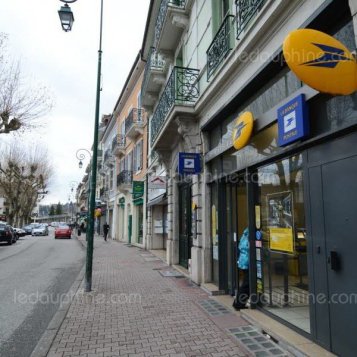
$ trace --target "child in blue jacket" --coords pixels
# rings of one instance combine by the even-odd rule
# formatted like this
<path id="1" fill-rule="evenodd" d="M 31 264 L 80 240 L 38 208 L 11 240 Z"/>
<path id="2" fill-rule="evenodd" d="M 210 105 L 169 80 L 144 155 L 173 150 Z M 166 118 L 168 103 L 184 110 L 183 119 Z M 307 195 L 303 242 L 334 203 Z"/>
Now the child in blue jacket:
<path id="1" fill-rule="evenodd" d="M 249 231 L 247 227 L 243 233 L 240 239 L 238 247 L 239 251 L 238 259 L 237 263 L 239 270 L 243 272 L 243 277 L 242 282 L 237 292 L 237 294 L 233 304 L 233 307 L 237 310 L 246 308 L 246 304 L 249 298 Z"/>

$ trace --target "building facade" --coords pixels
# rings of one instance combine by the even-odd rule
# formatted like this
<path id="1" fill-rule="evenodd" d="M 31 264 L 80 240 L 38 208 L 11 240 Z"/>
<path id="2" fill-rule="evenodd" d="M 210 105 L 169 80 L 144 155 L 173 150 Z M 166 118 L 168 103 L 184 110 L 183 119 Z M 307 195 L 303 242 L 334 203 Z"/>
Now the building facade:
<path id="1" fill-rule="evenodd" d="M 250 275 L 251 307 L 259 309 L 339 355 L 352 356 L 357 345 L 353 333 L 357 327 L 357 305 L 349 300 L 356 296 L 356 266 L 352 248 L 353 223 L 356 219 L 357 185 L 356 152 L 357 95 L 335 96 L 322 94 L 300 81 L 286 64 L 282 52 L 282 44 L 289 33 L 298 28 L 310 28 L 327 33 L 339 40 L 352 52 L 356 47 L 357 19 L 355 1 L 290 1 L 251 1 L 239 0 L 205 1 L 175 0 L 151 1 L 141 54 L 147 63 L 142 88 L 142 103 L 148 112 L 149 124 L 149 179 L 166 176 L 167 188 L 155 191 L 148 203 L 148 243 L 151 248 L 166 249 L 166 259 L 169 264 L 179 264 L 186 269 L 195 283 L 213 282 L 219 290 L 233 295 L 239 286 L 240 274 L 236 266 L 239 238 L 247 227 L 250 237 Z M 310 128 L 298 140 L 290 141 L 284 135 L 288 125 L 278 119 L 283 113 L 288 113 L 292 106 L 302 108 L 302 116 Z M 179 153 L 200 154 L 202 158 L 202 172 L 197 175 L 182 175 L 179 163 Z M 236 149 L 235 144 L 241 133 L 241 115 L 248 112 L 253 117 L 254 127 L 248 144 Z"/>
<path id="2" fill-rule="evenodd" d="M 116 175 L 114 180 L 115 188 L 114 209 L 113 214 L 115 218 L 112 224 L 113 234 L 118 240 L 143 247 L 145 247 L 146 227 L 146 196 L 147 146 L 147 122 L 146 113 L 141 104 L 141 86 L 144 68 L 144 64 L 139 53 L 134 62 L 125 84 L 116 104 L 112 115 L 112 119 L 116 126 L 115 134 L 111 139 L 111 153 L 115 158 Z"/>

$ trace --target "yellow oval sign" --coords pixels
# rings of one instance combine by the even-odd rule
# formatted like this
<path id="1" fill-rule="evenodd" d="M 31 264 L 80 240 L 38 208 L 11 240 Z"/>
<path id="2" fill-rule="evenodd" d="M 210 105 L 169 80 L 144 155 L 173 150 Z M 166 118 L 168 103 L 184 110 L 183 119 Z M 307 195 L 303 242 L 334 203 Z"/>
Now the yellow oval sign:
<path id="1" fill-rule="evenodd" d="M 291 70 L 296 74 L 298 78 L 311 87 L 321 92 L 337 95 L 347 95 L 351 94 L 357 90 L 357 62 L 349 50 L 340 42 L 334 38 L 324 33 L 310 29 L 300 29 L 291 32 L 284 41 L 283 48 L 283 53 L 286 61 Z"/>
<path id="2" fill-rule="evenodd" d="M 245 146 L 246 146 L 252 134 L 254 121 L 253 114 L 250 112 L 246 112 L 241 115 L 238 118 L 233 129 L 232 139 L 234 148 L 237 150 L 239 150 Z"/>

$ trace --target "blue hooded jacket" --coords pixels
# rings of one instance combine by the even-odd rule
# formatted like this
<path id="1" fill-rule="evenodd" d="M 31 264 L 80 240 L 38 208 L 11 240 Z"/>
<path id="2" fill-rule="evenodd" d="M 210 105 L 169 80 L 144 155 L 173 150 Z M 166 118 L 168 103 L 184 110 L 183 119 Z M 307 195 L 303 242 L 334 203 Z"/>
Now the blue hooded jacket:
<path id="1" fill-rule="evenodd" d="M 239 255 L 237 263 L 239 269 L 246 270 L 250 269 L 249 268 L 249 230 L 250 229 L 246 228 L 243 233 L 240 239 L 238 249 L 239 247 Z"/>

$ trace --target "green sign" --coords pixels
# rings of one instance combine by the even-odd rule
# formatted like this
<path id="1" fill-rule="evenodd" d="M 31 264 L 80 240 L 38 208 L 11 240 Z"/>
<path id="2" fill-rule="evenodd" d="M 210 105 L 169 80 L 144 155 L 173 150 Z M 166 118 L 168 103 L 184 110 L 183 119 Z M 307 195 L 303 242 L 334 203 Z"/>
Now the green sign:
<path id="1" fill-rule="evenodd" d="M 133 181 L 133 185 L 132 194 L 134 200 L 139 198 L 143 197 L 144 193 L 144 182 L 142 181 Z"/>
<path id="2" fill-rule="evenodd" d="M 125 197 L 121 197 L 119 200 L 119 206 L 122 208 L 126 207 L 125 206 Z"/>
<path id="3" fill-rule="evenodd" d="M 133 204 L 136 206 L 143 205 L 143 198 L 140 198 L 133 200 Z"/>

